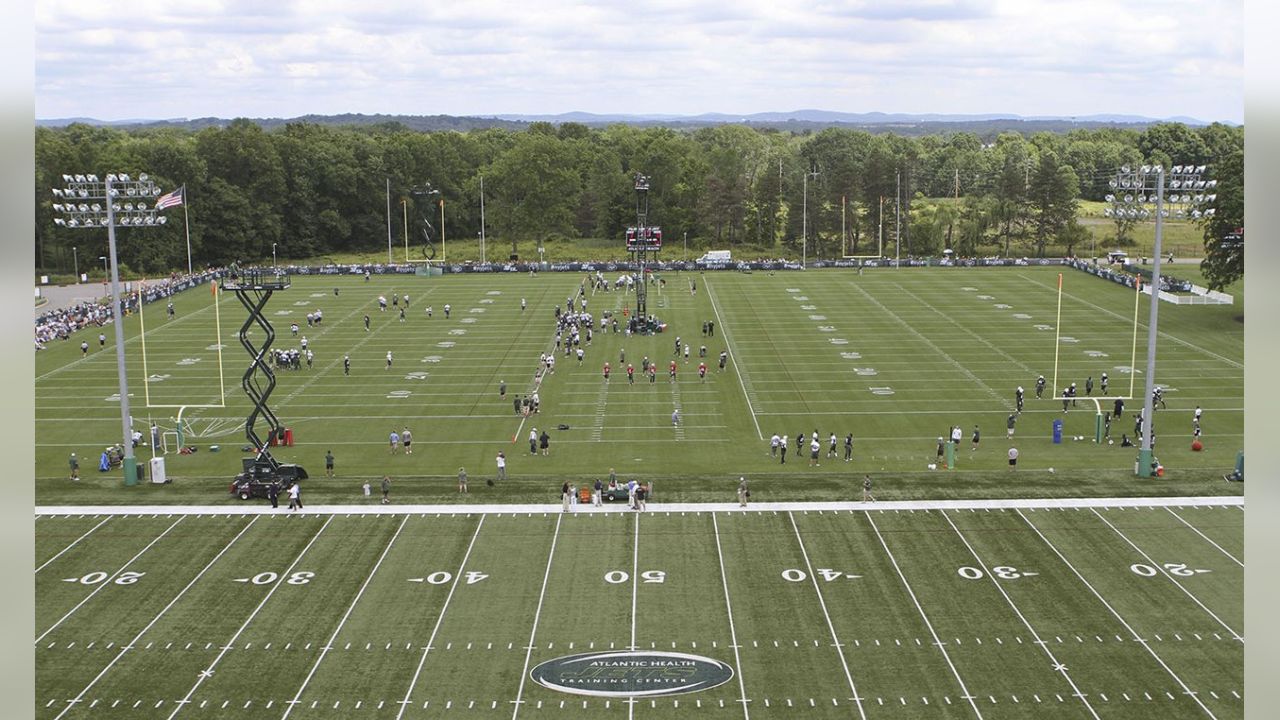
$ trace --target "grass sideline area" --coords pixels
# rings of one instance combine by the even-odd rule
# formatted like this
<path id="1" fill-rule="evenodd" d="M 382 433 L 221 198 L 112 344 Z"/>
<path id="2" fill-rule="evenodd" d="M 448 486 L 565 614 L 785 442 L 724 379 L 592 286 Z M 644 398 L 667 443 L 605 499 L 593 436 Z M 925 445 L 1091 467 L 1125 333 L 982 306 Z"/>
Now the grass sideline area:
<path id="1" fill-rule="evenodd" d="M 363 502 L 361 485 L 391 475 L 397 499 L 414 502 L 554 502 L 565 479 L 582 486 L 608 474 L 654 482 L 655 498 L 677 503 L 731 500 L 738 475 L 749 476 L 754 492 L 774 500 L 846 500 L 857 494 L 864 473 L 888 499 L 1241 494 L 1241 485 L 1222 481 L 1243 441 L 1243 330 L 1240 306 L 1161 306 L 1158 368 L 1168 407 L 1156 412 L 1157 455 L 1168 470 L 1164 479 L 1137 480 L 1132 474 L 1136 449 L 1118 446 L 1142 403 L 1132 399 L 1111 428 L 1116 445 L 1094 445 L 1092 402 L 1082 399 L 1065 415 L 1060 401 L 1033 397 L 1037 373 L 1053 380 L 1058 268 L 829 270 L 782 273 L 669 273 L 650 292 L 649 309 L 668 325 L 666 332 L 644 338 L 597 331 L 582 366 L 557 352 L 557 366 L 540 385 L 541 413 L 523 420 L 512 411 L 512 397 L 532 391 L 539 353 L 553 350 L 553 308 L 577 293 L 584 276 L 564 273 L 373 277 L 297 277 L 266 306 L 281 349 L 299 345 L 287 327 L 297 321 L 315 354 L 314 368 L 280 372 L 270 406 L 294 432 L 296 444 L 275 454 L 308 467 L 307 496 L 317 503 Z M 176 319 L 166 320 L 162 303 L 146 306 L 146 373 L 137 315 L 126 319 L 132 415 L 142 431 L 150 420 L 172 429 L 177 409 L 160 405 L 227 405 L 186 411 L 194 454 L 165 456 L 172 485 L 123 488 L 119 471 L 97 473 L 97 456 L 120 432 L 114 347 L 98 348 L 94 329 L 36 354 L 37 504 L 236 504 L 225 491 L 238 468 L 248 403 L 238 384 L 247 360 L 235 333 L 248 314 L 228 292 L 219 294 L 222 334 L 215 332 L 213 296 L 199 288 L 175 297 Z M 1128 394 L 1134 311 L 1132 290 L 1066 269 L 1058 354 L 1060 386 L 1108 371 L 1111 395 Z M 768 437 L 816 430 L 823 439 L 818 468 L 791 450 L 785 466 L 770 456 Z M 1018 471 L 1008 471 L 1004 425 L 1018 384 L 1026 388 L 1026 408 L 1017 421 Z M 955 424 L 964 431 L 954 470 L 934 470 L 936 438 Z M 587 291 L 588 308 L 596 317 L 634 305 L 633 294 Z M 414 433 L 414 455 L 388 454 L 387 435 L 408 425 Z M 525 437 L 533 426 L 551 433 L 551 455 L 530 455 Z M 1205 452 L 1190 451 L 1192 408 L 1203 406 Z M 691 359 L 677 356 L 678 382 L 665 377 L 676 335 L 691 346 Z M 402 323 L 395 307 L 379 313 L 376 297 L 407 294 L 411 304 Z M 1145 367 L 1147 304 L 1138 308 L 1137 366 Z M 509 457 L 507 482 L 489 489 L 499 450 Z M 638 366 L 645 355 L 660 365 L 656 384 L 641 380 Z M 455 479 L 460 466 L 470 474 L 472 493 L 459 499 Z M 75 451 L 81 462 L 81 481 L 67 480 L 68 455 Z M 1068 441 L 1051 443 L 1051 422 L 1064 420 Z M 337 457 L 337 477 L 324 478 L 325 450 Z M 705 343 L 709 373 L 701 383 L 695 370 Z M 623 349 L 638 378 L 630 387 L 620 362 Z M 304 315 L 322 308 L 324 324 L 307 329 Z M 843 463 L 843 437 L 854 436 L 853 462 Z M 979 451 L 969 449 L 974 424 L 983 430 Z M 838 436 L 837 458 L 826 458 L 829 434 Z M 725 372 L 716 367 L 720 350 L 730 353 Z M 707 319 L 716 323 L 713 338 L 699 332 Z M 342 355 L 352 356 L 351 375 L 342 374 Z M 80 358 L 81 337 L 91 341 L 89 357 Z M 614 368 L 606 384 L 601 369 L 607 360 Z M 220 391 L 217 345 L 223 352 Z"/>

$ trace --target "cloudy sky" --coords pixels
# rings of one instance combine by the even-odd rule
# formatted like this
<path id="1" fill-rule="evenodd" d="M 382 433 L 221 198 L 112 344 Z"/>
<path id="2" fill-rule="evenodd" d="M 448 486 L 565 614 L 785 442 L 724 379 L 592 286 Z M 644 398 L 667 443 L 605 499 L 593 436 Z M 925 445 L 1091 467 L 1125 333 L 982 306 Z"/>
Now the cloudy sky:
<path id="1" fill-rule="evenodd" d="M 493 115 L 502 113 L 551 114 L 573 111 L 646 114 L 748 113 L 812 108 L 844 112 L 979 113 L 1078 116 L 1107 113 L 1243 122 L 1244 106 L 1243 3 L 1238 0 L 845 0 L 638 0 L 577 3 L 566 0 L 361 0 L 97 0 L 35 0 L 35 102 L 37 118 L 89 117 L 103 119 L 225 117 L 291 117 L 312 113 Z"/>

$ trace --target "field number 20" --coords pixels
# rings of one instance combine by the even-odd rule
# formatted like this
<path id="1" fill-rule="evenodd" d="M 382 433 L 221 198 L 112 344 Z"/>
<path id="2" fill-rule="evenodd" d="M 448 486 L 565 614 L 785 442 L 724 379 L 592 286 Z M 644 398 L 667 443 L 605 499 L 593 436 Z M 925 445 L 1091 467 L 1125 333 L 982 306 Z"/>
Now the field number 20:
<path id="1" fill-rule="evenodd" d="M 1162 566 L 1169 574 L 1181 577 L 1188 577 L 1196 575 L 1198 571 L 1188 568 L 1186 564 L 1178 563 L 1163 563 Z M 1131 571 L 1143 577 L 1154 577 L 1160 572 L 1157 568 L 1147 564 L 1136 563 L 1130 566 Z"/>
<path id="2" fill-rule="evenodd" d="M 68 578 L 64 580 L 67 582 L 72 582 L 85 585 L 94 585 L 102 583 L 108 579 L 109 574 L 102 571 L 95 571 L 78 578 Z M 126 571 L 119 574 L 114 580 L 114 584 L 121 585 L 130 585 L 136 583 L 140 578 L 146 574 L 145 572 Z"/>

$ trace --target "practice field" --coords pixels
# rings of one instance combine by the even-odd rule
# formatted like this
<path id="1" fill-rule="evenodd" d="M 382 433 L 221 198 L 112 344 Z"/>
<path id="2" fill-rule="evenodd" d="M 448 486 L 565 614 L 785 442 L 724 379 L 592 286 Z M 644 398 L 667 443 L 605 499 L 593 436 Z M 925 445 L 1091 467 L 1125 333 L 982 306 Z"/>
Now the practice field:
<path id="1" fill-rule="evenodd" d="M 1115 444 L 1093 443 L 1096 407 L 1110 413 L 1115 396 L 1143 396 L 1148 300 L 1135 309 L 1134 291 L 1071 269 L 1021 267 L 847 270 L 765 273 L 667 273 L 650 289 L 649 308 L 668 328 L 655 336 L 635 337 L 598 328 L 601 315 L 634 306 L 634 294 L 584 287 L 597 326 L 582 363 L 554 347 L 554 308 L 577 294 L 585 276 L 570 273 L 341 277 L 294 276 L 292 288 L 275 293 L 265 311 L 277 330 L 276 348 L 298 348 L 304 335 L 315 356 L 313 367 L 280 371 L 270 405 L 296 438 L 276 456 L 308 467 L 313 501 L 356 502 L 363 482 L 393 476 L 397 497 L 416 502 L 453 502 L 454 477 L 463 466 L 475 482 L 494 477 L 496 453 L 506 453 L 509 481 L 496 491 L 474 482 L 486 501 L 552 501 L 565 478 L 582 484 L 609 473 L 651 481 L 663 500 L 728 500 L 739 475 L 750 475 L 758 491 L 774 500 L 848 499 L 864 473 L 873 473 L 885 498 L 1035 497 L 1240 493 L 1239 485 L 1222 483 L 1243 444 L 1243 307 L 1161 306 L 1158 374 L 1168 406 L 1156 412 L 1157 455 L 1168 471 L 1162 480 L 1134 480 L 1135 448 L 1121 447 L 1122 434 L 1132 438 L 1140 399 L 1129 399 L 1109 430 Z M 126 319 L 128 368 L 135 426 L 145 434 L 151 420 L 170 433 L 184 403 L 184 441 L 198 451 L 177 455 L 177 435 L 167 435 L 169 486 L 121 490 L 120 472 L 98 473 L 95 466 L 104 447 L 119 441 L 120 423 L 112 330 L 100 351 L 95 327 L 36 355 L 37 502 L 152 503 L 230 502 L 225 489 L 239 466 L 249 405 L 238 384 L 248 359 L 235 334 L 248 314 L 229 292 L 218 295 L 222 333 L 215 326 L 214 299 L 206 286 L 176 297 L 176 318 L 167 320 L 163 302 L 145 307 L 145 353 L 136 316 Z M 934 470 L 938 437 L 961 427 L 954 470 Z M 414 435 L 413 455 L 389 453 L 388 434 L 409 427 Z M 1055 354 L 1059 389 L 1075 381 L 1080 397 L 1066 414 L 1054 395 Z M 517 416 L 512 400 L 537 390 L 542 410 L 528 419 Z M 1012 443 L 1005 437 L 1018 385 L 1027 391 Z M 550 454 L 529 453 L 527 438 L 532 429 L 550 432 Z M 1203 452 L 1190 451 L 1195 406 L 1203 407 Z M 820 436 L 819 459 L 797 451 L 796 436 Z M 555 373 L 536 380 L 539 353 L 555 352 Z M 769 452 L 772 434 L 789 436 L 786 464 Z M 70 452 L 79 454 L 83 480 L 66 480 Z M 337 478 L 322 477 L 325 451 L 336 456 Z M 1021 452 L 1016 476 L 1008 471 L 1006 455 L 1011 444 Z M 1043 372 L 1050 384 L 1043 400 L 1035 398 L 1035 377 Z M 645 357 L 659 366 L 653 383 L 640 372 Z M 1054 420 L 1064 421 L 1064 441 L 1051 441 Z M 308 328 L 305 315 L 322 309 L 323 324 Z M 853 437 L 852 460 L 844 462 L 845 436 Z M 1057 280 L 1065 277 L 1059 320 Z M 635 366 L 635 385 L 627 383 L 626 364 Z M 972 450 L 975 425 L 982 441 Z M 92 348 L 81 358 L 82 337 Z"/>
<path id="2" fill-rule="evenodd" d="M 40 513 L 36 522 L 36 717 L 43 718 L 708 718 L 1236 718 L 1243 717 L 1243 504 L 1240 498 L 864 504 L 820 511 L 794 506 L 711 509 L 653 503 L 645 513 L 583 507 L 567 515 L 541 505 L 476 512 L 427 507 L 231 512 L 132 508 L 101 514 Z M 556 675 L 557 659 L 585 654 L 586 661 Z"/>

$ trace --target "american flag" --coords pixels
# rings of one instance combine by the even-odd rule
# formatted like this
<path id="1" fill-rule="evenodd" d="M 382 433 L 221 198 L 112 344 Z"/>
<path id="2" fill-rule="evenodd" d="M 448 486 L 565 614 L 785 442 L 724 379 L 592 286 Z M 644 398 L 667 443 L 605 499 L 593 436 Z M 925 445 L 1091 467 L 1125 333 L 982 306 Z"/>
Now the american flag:
<path id="1" fill-rule="evenodd" d="M 159 197 L 155 204 L 155 210 L 162 210 L 174 206 L 184 205 L 185 184 L 176 189 Z"/>

